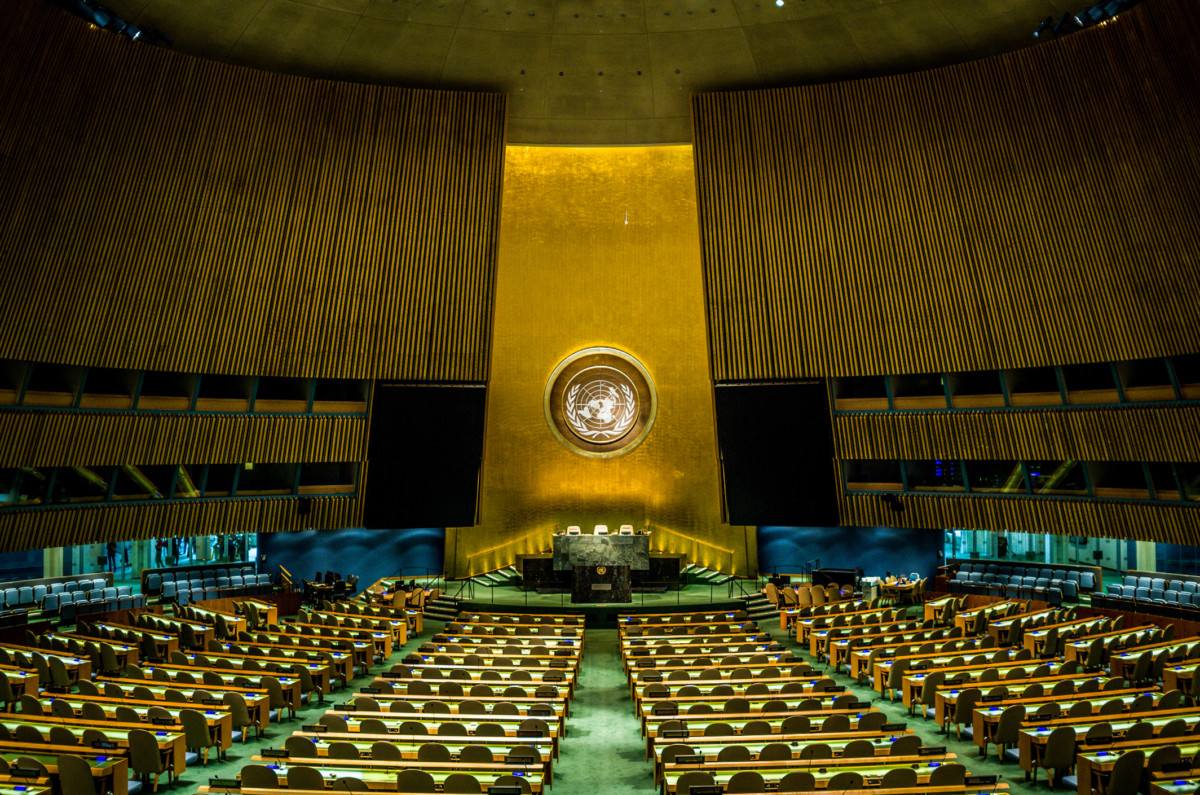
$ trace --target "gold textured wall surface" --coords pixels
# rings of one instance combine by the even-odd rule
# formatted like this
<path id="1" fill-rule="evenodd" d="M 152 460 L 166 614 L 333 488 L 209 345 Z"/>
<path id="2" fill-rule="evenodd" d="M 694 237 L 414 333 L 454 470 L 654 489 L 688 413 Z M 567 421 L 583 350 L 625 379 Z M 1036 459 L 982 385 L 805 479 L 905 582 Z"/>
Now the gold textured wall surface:
<path id="1" fill-rule="evenodd" d="M 841 459 L 925 460 L 940 458 L 1011 460 L 1046 458 L 1055 460 L 1192 462 L 1200 460 L 1200 406 L 1119 407 L 1054 409 L 900 412 L 834 415 L 835 454 Z"/>
<path id="2" fill-rule="evenodd" d="M 309 514 L 298 515 L 295 499 L 244 498 L 188 502 L 116 504 L 78 508 L 0 512 L 0 541 L 3 551 L 106 542 L 112 540 L 142 540 L 151 538 L 211 534 L 278 531 L 362 526 L 362 501 L 354 497 L 311 497 Z"/>
<path id="3" fill-rule="evenodd" d="M 841 523 L 846 526 L 884 526 L 918 528 L 964 528 L 1046 533 L 1093 537 L 1099 536 L 1192 545 L 1200 535 L 1200 510 L 1185 505 L 1171 506 L 1115 501 L 1040 498 L 1034 499 L 967 496 L 947 496 L 905 495 L 899 498 L 904 510 L 896 513 L 876 495 L 842 495 L 838 496 Z"/>
<path id="4" fill-rule="evenodd" d="M 699 95 L 693 99 L 694 139 L 713 373 L 717 381 L 967 370 L 1129 359 L 1200 351 L 1200 223 L 1200 7 L 1190 0 L 1158 0 L 1139 5 L 1105 25 L 1005 55 L 941 69 L 867 80 L 783 89 Z"/>
<path id="5" fill-rule="evenodd" d="M 128 464 L 149 465 L 264 462 L 277 463 L 308 462 L 359 462 L 366 459 L 366 417 L 342 417 L 237 416 L 6 410 L 0 413 L 0 467 L 50 467 L 66 465 L 95 466 Z"/>
<path id="6" fill-rule="evenodd" d="M 0 32 L 0 346 L 0 357 L 47 362 L 193 372 L 479 382 L 486 380 L 506 108 L 504 95 L 419 90 L 314 80 L 251 70 L 177 54 L 90 27 L 41 0 L 10 0 Z"/>
<path id="7" fill-rule="evenodd" d="M 491 570 L 515 561 L 516 555 L 550 549 L 552 532 L 573 524 L 589 529 L 595 524 L 652 526 L 652 546 L 728 572 L 744 574 L 757 568 L 754 528 L 731 527 L 721 522 L 715 425 L 707 355 L 691 147 L 575 149 L 509 147 L 506 163 L 479 525 L 447 531 L 446 566 L 455 575 Z M 573 352 L 593 346 L 609 346 L 626 351 L 646 366 L 658 391 L 657 421 L 643 442 L 627 454 L 607 459 L 586 458 L 566 448 L 551 432 L 543 412 L 543 392 L 554 367 Z"/>

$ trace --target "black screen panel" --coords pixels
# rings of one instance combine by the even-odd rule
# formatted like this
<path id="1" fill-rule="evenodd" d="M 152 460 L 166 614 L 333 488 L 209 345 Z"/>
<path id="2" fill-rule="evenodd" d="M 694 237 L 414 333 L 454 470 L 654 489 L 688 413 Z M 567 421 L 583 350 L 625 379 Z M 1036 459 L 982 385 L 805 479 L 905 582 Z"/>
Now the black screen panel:
<path id="1" fill-rule="evenodd" d="M 394 528 L 472 526 L 476 520 L 478 477 L 482 457 L 486 392 L 484 387 L 459 386 L 449 387 L 413 386 L 379 382 L 375 388 L 371 412 L 368 477 L 365 494 L 365 523 L 368 528 Z"/>
<path id="2" fill-rule="evenodd" d="M 718 439 L 721 450 L 725 498 L 729 524 L 763 526 L 838 526 L 829 399 L 824 380 L 794 384 L 717 386 L 715 398 Z"/>

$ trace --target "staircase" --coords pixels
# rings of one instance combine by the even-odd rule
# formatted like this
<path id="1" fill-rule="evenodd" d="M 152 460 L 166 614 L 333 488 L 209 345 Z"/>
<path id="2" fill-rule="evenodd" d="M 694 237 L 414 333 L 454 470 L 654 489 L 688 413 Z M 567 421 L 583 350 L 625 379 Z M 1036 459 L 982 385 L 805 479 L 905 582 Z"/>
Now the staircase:
<path id="1" fill-rule="evenodd" d="M 752 620 L 756 622 L 764 620 L 775 620 L 778 615 L 778 611 L 762 593 L 756 593 L 742 598 L 742 600 L 745 604 L 745 609 L 749 614 Z"/>
<path id="2" fill-rule="evenodd" d="M 519 574 L 513 565 L 498 570 L 477 575 L 471 578 L 476 584 L 485 587 L 492 588 L 490 587 L 515 585 L 519 578 Z"/>
<path id="3" fill-rule="evenodd" d="M 423 616 L 432 620 L 447 622 L 454 620 L 457 616 L 459 611 L 458 602 L 458 597 L 443 594 L 426 603 Z"/>
<path id="4" fill-rule="evenodd" d="M 684 584 L 721 585 L 733 579 L 732 575 L 727 575 L 719 571 L 712 570 L 694 563 L 688 563 L 681 571 Z"/>

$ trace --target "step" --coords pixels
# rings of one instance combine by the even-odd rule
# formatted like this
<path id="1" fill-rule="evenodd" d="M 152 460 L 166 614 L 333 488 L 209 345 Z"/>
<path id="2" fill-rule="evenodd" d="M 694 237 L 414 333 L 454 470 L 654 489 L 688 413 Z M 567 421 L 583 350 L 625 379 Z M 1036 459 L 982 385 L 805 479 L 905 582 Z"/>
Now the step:
<path id="1" fill-rule="evenodd" d="M 714 585 L 723 585 L 734 579 L 732 575 L 723 575 L 718 572 L 716 577 L 709 578 L 709 582 Z"/>

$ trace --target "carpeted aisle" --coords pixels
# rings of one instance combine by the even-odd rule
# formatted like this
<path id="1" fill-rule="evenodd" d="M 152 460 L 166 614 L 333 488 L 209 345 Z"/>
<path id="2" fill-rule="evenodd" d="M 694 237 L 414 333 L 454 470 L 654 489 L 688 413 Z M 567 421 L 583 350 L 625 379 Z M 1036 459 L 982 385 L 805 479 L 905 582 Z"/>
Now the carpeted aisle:
<path id="1" fill-rule="evenodd" d="M 616 629 L 588 629 L 585 633 L 584 653 L 581 664 L 581 687 L 577 687 L 571 714 L 567 721 L 568 735 L 561 745 L 560 759 L 554 764 L 554 795 L 599 795 L 604 792 L 653 790 L 653 768 L 645 756 L 645 741 L 640 735 L 640 725 L 634 714 L 627 681 L 622 668 Z"/>

